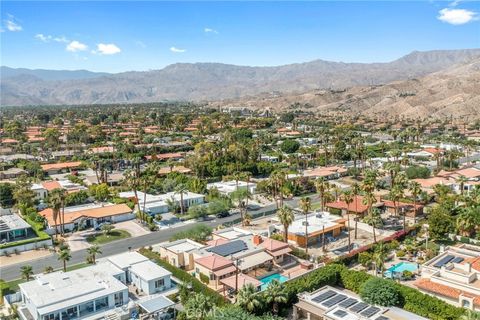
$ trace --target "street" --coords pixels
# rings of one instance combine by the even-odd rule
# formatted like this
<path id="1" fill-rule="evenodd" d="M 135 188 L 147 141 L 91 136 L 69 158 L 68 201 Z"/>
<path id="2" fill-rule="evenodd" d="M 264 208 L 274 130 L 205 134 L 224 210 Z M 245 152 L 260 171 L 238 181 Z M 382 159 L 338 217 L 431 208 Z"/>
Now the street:
<path id="1" fill-rule="evenodd" d="M 167 241 L 175 234 L 188 229 L 192 227 L 192 224 L 187 224 L 182 226 L 165 229 L 159 231 L 137 237 L 120 240 L 102 245 L 101 248 L 102 253 L 99 257 L 105 257 L 125 252 L 128 248 L 135 249 L 152 245 Z M 6 281 L 10 281 L 20 278 L 20 267 L 24 265 L 31 265 L 35 274 L 43 272 L 46 267 L 50 266 L 57 270 L 63 267 L 56 254 L 55 255 L 25 262 L 11 265 L 0 268 L 0 278 Z M 87 255 L 86 249 L 71 252 L 71 258 L 66 265 L 73 265 L 85 262 Z M 222 224 L 238 219 L 239 215 L 233 215 L 225 218 L 195 223 L 197 224 L 203 224 L 214 228 Z M 251 212 L 256 214 L 271 211 L 276 207 L 273 204 Z M 299 198 L 295 198 L 291 200 L 285 200 L 284 204 L 293 207 L 297 206 Z"/>

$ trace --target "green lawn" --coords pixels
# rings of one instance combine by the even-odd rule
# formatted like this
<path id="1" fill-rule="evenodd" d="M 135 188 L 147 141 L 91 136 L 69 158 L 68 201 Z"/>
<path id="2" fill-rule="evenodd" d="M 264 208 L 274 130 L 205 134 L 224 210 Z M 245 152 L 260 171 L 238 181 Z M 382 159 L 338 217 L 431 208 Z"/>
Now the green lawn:
<path id="1" fill-rule="evenodd" d="M 131 237 L 130 233 L 124 230 L 113 230 L 107 235 L 101 233 L 94 235 L 88 236 L 86 239 L 87 242 L 91 244 L 103 244 L 114 241 Z"/>

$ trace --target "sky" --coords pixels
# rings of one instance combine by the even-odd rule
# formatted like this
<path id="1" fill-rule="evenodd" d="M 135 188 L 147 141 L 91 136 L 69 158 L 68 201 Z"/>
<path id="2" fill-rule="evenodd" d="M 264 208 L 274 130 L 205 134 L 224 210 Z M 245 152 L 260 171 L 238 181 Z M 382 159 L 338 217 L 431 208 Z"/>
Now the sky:
<path id="1" fill-rule="evenodd" d="M 216 62 L 240 65 L 269 66 L 310 61 L 317 59 L 347 62 L 389 62 L 415 50 L 480 48 L 480 1 L 396 1 L 242 2 L 179 2 L 149 1 L 145 2 L 113 1 L 59 1 L 1 1 L 0 64 L 12 67 L 101 71 L 108 72 L 138 71 L 159 69 L 176 62 Z"/>

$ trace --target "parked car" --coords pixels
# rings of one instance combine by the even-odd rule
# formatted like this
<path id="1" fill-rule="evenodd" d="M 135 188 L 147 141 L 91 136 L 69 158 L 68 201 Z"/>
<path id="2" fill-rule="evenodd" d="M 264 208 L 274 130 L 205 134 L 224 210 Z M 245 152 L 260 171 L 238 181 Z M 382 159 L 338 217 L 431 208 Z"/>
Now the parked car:
<path id="1" fill-rule="evenodd" d="M 224 218 L 230 216 L 230 213 L 227 211 L 223 211 L 225 212 L 221 212 L 217 214 L 216 213 L 216 218 Z"/>

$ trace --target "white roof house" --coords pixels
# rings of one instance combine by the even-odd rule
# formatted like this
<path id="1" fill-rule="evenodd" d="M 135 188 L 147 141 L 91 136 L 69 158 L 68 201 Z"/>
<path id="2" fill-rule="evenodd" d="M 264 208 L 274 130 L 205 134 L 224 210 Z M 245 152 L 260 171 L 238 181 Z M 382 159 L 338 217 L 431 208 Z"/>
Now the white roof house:
<path id="1" fill-rule="evenodd" d="M 149 260 L 137 263 L 131 266 L 130 271 L 135 274 L 140 275 L 144 280 L 149 281 L 154 280 L 159 278 L 168 277 L 172 275 L 172 273 L 161 267 Z"/>
<path id="2" fill-rule="evenodd" d="M 252 194 L 254 194 L 256 190 L 256 184 L 252 182 L 238 181 L 237 185 L 237 181 L 231 180 L 233 181 L 218 182 L 207 184 L 207 189 L 216 188 L 220 193 L 228 195 L 233 192 L 237 190 L 237 186 L 239 190 L 248 188 L 248 191 Z"/>
<path id="3" fill-rule="evenodd" d="M 169 212 L 169 208 L 168 201 L 175 201 L 179 205 L 181 200 L 181 196 L 179 193 L 171 192 L 164 194 L 156 195 L 148 194 L 138 191 L 137 194 L 140 205 L 141 210 L 145 211 L 151 214 L 164 213 Z M 183 199 L 184 207 L 187 208 L 191 206 L 204 203 L 205 195 L 195 193 L 191 192 L 184 192 L 183 195 Z M 127 198 L 132 199 L 136 197 L 133 191 L 132 191 L 118 193 L 120 198 Z M 145 208 L 144 205 L 144 198 L 145 200 Z"/>
<path id="4" fill-rule="evenodd" d="M 323 212 L 321 213 L 308 214 L 307 219 L 308 224 L 307 229 L 308 233 L 311 234 L 319 232 L 324 229 L 328 229 L 339 224 L 336 221 L 342 217 L 332 215 L 328 212 Z M 296 215 L 294 220 L 288 229 L 289 233 L 301 234 L 305 233 L 305 215 Z M 280 224 L 275 227 L 278 229 L 283 230 L 283 226 Z"/>
<path id="5" fill-rule="evenodd" d="M 116 255 L 107 258 L 108 260 L 109 261 L 117 267 L 124 271 L 133 265 L 142 262 L 150 260 L 146 257 L 137 252 L 126 252 Z"/>

